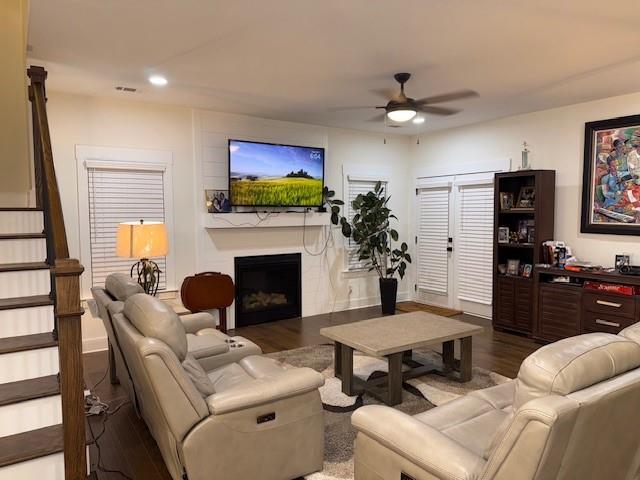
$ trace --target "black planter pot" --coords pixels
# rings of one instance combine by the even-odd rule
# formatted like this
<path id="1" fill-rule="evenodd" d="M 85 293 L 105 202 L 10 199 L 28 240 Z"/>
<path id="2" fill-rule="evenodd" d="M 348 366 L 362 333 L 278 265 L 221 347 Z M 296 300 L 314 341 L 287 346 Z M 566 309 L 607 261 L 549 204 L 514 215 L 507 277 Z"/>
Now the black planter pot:
<path id="1" fill-rule="evenodd" d="M 384 314 L 395 314 L 396 309 L 396 305 L 397 293 L 398 282 L 396 278 L 380 278 L 379 283 L 381 296 L 382 312 Z"/>

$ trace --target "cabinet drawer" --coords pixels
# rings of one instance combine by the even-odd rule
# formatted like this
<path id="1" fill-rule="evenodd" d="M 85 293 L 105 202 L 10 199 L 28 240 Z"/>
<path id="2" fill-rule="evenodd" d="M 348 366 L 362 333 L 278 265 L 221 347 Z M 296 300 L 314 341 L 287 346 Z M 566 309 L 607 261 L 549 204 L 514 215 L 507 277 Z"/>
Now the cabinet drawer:
<path id="1" fill-rule="evenodd" d="M 635 298 L 631 296 L 627 297 L 616 295 L 607 294 L 585 290 L 582 299 L 583 308 L 591 312 L 634 318 L 635 318 Z"/>
<path id="2" fill-rule="evenodd" d="M 550 341 L 555 341 L 564 338 L 580 334 L 581 296 L 581 289 L 572 286 L 556 285 L 541 285 L 539 292 L 539 316 L 537 336 L 542 339 Z"/>
<path id="3" fill-rule="evenodd" d="M 583 324 L 583 330 L 590 331 L 603 332 L 617 334 L 623 329 L 635 323 L 635 319 L 629 317 L 585 311 L 582 318 Z"/>

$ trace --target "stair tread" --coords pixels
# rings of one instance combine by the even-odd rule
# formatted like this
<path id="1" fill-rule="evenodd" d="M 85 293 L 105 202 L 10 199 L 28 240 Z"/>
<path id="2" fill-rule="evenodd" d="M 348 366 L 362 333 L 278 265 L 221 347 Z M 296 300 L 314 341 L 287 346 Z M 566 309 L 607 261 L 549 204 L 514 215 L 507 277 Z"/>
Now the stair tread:
<path id="1" fill-rule="evenodd" d="M 42 208 L 38 207 L 0 207 L 0 212 L 19 212 L 38 211 L 42 211 Z"/>
<path id="2" fill-rule="evenodd" d="M 3 467 L 53 454 L 58 453 L 63 451 L 63 429 L 62 425 L 54 425 L 46 427 L 0 438 L 0 467 Z"/>
<path id="3" fill-rule="evenodd" d="M 20 402 L 58 395 L 60 392 L 59 384 L 57 375 L 50 375 L 41 377 L 13 382 L 0 384 L 0 406 L 3 406 Z"/>
<path id="4" fill-rule="evenodd" d="M 45 262 L 23 262 L 21 263 L 14 263 L 0 264 L 0 272 L 25 271 L 34 270 L 49 269 L 49 265 Z"/>
<path id="5" fill-rule="evenodd" d="M 33 295 L 35 296 L 30 296 L 7 298 L 0 299 L 0 310 L 4 310 L 22 308 L 36 307 L 40 306 L 53 305 L 53 302 L 49 296 L 50 295 Z"/>
<path id="6" fill-rule="evenodd" d="M 25 239 L 35 239 L 46 238 L 45 233 L 14 233 L 10 234 L 0 234 L 0 240 L 4 240 Z"/>
<path id="7" fill-rule="evenodd" d="M 56 346 L 57 342 L 54 338 L 52 333 L 41 333 L 35 334 L 4 338 L 0 339 L 0 354 L 12 353 Z"/>

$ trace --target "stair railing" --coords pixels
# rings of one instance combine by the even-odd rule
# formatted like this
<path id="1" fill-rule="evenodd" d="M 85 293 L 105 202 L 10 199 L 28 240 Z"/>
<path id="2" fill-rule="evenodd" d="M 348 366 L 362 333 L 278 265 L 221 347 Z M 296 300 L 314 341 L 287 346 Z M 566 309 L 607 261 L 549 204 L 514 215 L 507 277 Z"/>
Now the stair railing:
<path id="1" fill-rule="evenodd" d="M 36 205 L 43 209 L 47 251 L 47 262 L 51 269 L 52 280 L 51 285 L 55 319 L 54 334 L 58 340 L 60 389 L 62 402 L 62 418 L 64 441 L 65 480 L 85 480 L 87 476 L 83 371 L 82 350 L 81 317 L 83 313 L 80 296 L 80 276 L 84 269 L 78 260 L 70 258 L 58 185 L 54 166 L 46 107 L 46 97 L 45 80 L 48 74 L 43 67 L 32 66 L 26 71 L 30 80 L 29 97 L 32 109 L 33 127 L 35 186 L 36 190 Z"/>

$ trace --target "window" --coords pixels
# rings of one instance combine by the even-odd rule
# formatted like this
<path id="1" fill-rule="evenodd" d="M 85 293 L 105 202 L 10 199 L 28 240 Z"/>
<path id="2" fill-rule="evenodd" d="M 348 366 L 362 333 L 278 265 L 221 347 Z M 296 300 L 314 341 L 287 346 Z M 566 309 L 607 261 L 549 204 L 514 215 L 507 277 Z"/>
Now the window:
<path id="1" fill-rule="evenodd" d="M 122 222 L 143 220 L 165 222 L 165 213 L 163 171 L 126 169 L 122 168 L 99 168 L 88 168 L 89 215 L 92 286 L 102 286 L 107 276 L 112 273 L 129 273 L 134 260 L 116 256 L 115 249 L 118 224 Z M 159 290 L 166 290 L 166 258 L 152 258 L 163 273 L 160 278 Z"/>
<path id="2" fill-rule="evenodd" d="M 345 185 L 345 217 L 351 222 L 355 214 L 351 205 L 352 201 L 360 194 L 365 194 L 375 189 L 375 186 L 378 181 L 382 181 L 383 191 L 386 192 L 388 182 L 384 175 L 376 176 L 364 176 L 353 174 L 347 174 Z M 366 271 L 365 262 L 358 260 L 357 246 L 352 239 L 348 239 L 345 243 L 346 266 L 347 271 Z"/>
<path id="3" fill-rule="evenodd" d="M 448 265 L 449 261 L 447 252 L 449 231 L 449 208 L 450 186 L 435 186 L 431 188 L 420 188 L 417 192 L 417 203 L 418 215 L 416 257 L 417 255 L 417 288 L 423 291 L 440 294 L 448 294 Z"/>
<path id="4" fill-rule="evenodd" d="M 129 274 L 132 265 L 137 259 L 120 258 L 115 255 L 117 224 L 127 221 L 160 221 L 166 224 L 169 243 L 169 252 L 166 257 L 154 258 L 162 272 L 159 290 L 171 290 L 175 289 L 172 201 L 172 153 L 168 151 L 77 145 L 76 150 L 78 181 L 78 198 L 80 245 L 80 260 L 86 270 L 81 278 L 82 298 L 91 298 L 90 287 L 103 286 L 106 278 L 110 273 L 120 272 Z"/>
<path id="5" fill-rule="evenodd" d="M 494 189 L 492 183 L 484 183 L 486 184 L 460 185 L 458 205 L 459 210 L 458 253 L 458 299 L 489 305 L 492 303 L 493 253 L 493 216 L 494 202 L 493 193 Z"/>

